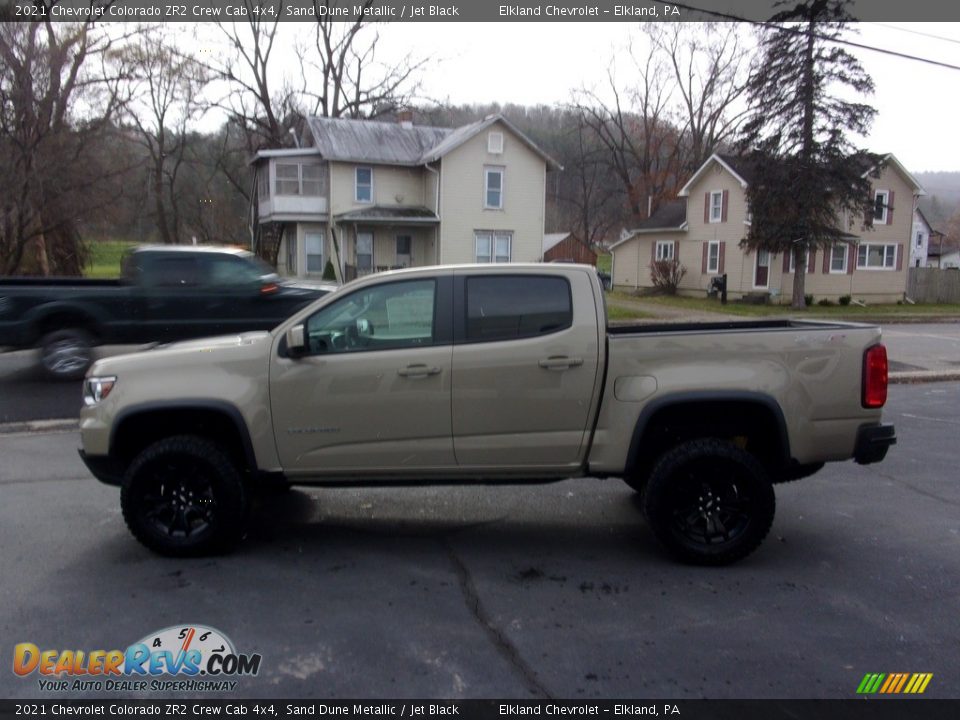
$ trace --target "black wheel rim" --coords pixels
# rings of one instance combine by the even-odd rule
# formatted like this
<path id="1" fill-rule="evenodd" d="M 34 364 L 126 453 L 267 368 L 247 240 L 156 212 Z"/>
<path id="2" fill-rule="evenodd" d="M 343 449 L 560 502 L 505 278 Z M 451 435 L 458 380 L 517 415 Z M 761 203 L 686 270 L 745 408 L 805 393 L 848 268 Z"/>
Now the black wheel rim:
<path id="1" fill-rule="evenodd" d="M 164 459 L 152 465 L 145 474 L 141 492 L 141 515 L 144 522 L 152 532 L 170 542 L 179 543 L 190 543 L 209 533 L 216 520 L 217 504 L 211 476 L 205 467 L 193 460 L 181 459 Z"/>
<path id="2" fill-rule="evenodd" d="M 677 473 L 670 499 L 671 531 L 687 542 L 699 546 L 716 547 L 736 541 L 749 527 L 754 513 L 755 499 L 747 490 L 748 485 L 741 469 L 734 464 L 713 461 L 696 461 L 685 466 Z"/>

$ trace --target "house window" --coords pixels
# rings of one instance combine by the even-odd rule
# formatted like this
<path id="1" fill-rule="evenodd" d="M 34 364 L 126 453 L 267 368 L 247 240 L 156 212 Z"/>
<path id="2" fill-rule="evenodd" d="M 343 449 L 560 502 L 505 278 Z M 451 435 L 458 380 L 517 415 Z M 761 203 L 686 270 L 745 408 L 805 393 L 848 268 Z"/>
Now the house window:
<path id="1" fill-rule="evenodd" d="M 301 194 L 305 196 L 320 196 L 322 193 L 323 180 L 322 175 L 322 166 L 318 165 L 301 165 Z"/>
<path id="2" fill-rule="evenodd" d="M 720 241 L 712 241 L 708 243 L 707 273 L 719 273 Z"/>
<path id="3" fill-rule="evenodd" d="M 310 232 L 305 234 L 306 270 L 309 273 L 322 273 L 324 270 L 323 247 L 323 233 Z"/>
<path id="4" fill-rule="evenodd" d="M 795 259 L 794 254 L 792 249 L 788 250 L 789 264 L 789 268 L 788 272 L 791 273 L 795 272 Z M 807 248 L 804 255 L 804 266 L 809 268 L 810 254 L 810 250 L 811 249 Z"/>
<path id="5" fill-rule="evenodd" d="M 656 246 L 656 254 L 655 256 L 657 261 L 674 260 L 674 241 L 657 241 Z"/>
<path id="6" fill-rule="evenodd" d="M 847 246 L 843 244 L 834 244 L 831 249 L 830 264 L 830 273 L 846 273 L 847 269 Z"/>
<path id="7" fill-rule="evenodd" d="M 276 181 L 276 194 L 294 196 L 320 196 L 323 192 L 323 178 L 322 173 L 323 167 L 319 165 L 305 165 L 297 163 L 277 163 L 275 167 Z"/>
<path id="8" fill-rule="evenodd" d="M 491 154 L 501 154 L 503 151 L 503 133 L 497 132 L 492 132 L 488 134 L 488 152 Z"/>
<path id="9" fill-rule="evenodd" d="M 276 181 L 276 195 L 300 195 L 300 185 L 299 178 L 300 166 L 296 163 L 277 163 L 275 167 Z"/>
<path id="10" fill-rule="evenodd" d="M 504 172 L 502 168 L 485 168 L 484 173 L 484 209 L 503 209 L 503 178 Z"/>
<path id="11" fill-rule="evenodd" d="M 923 234 L 922 232 L 918 232 L 916 238 L 916 243 L 918 248 L 922 247 L 923 238 Z"/>
<path id="12" fill-rule="evenodd" d="M 878 224 L 884 224 L 887 222 L 888 202 L 889 195 L 888 191 L 880 190 L 875 193 L 873 217 L 873 221 Z"/>
<path id="13" fill-rule="evenodd" d="M 859 246 L 858 252 L 857 269 L 880 270 L 890 270 L 895 269 L 897 248 L 896 244 L 884 244 L 864 243 Z"/>
<path id="14" fill-rule="evenodd" d="M 476 263 L 511 263 L 512 251 L 512 233 L 480 231 L 475 233 Z"/>
<path id="15" fill-rule="evenodd" d="M 411 263 L 412 249 L 412 237 L 409 235 L 397 235 L 395 239 L 396 241 L 396 264 L 405 267 Z"/>
<path id="16" fill-rule="evenodd" d="M 372 172 L 372 168 L 364 167 L 358 167 L 355 171 L 355 201 L 358 203 L 373 203 L 373 198 L 372 187 L 373 183 Z"/>
<path id="17" fill-rule="evenodd" d="M 269 167 L 265 164 L 257 169 L 257 180 L 258 196 L 260 200 L 267 200 L 270 196 L 269 173 Z"/>
<path id="18" fill-rule="evenodd" d="M 710 208 L 709 219 L 710 223 L 718 223 L 722 221 L 723 209 L 723 191 L 712 191 L 710 194 Z"/>

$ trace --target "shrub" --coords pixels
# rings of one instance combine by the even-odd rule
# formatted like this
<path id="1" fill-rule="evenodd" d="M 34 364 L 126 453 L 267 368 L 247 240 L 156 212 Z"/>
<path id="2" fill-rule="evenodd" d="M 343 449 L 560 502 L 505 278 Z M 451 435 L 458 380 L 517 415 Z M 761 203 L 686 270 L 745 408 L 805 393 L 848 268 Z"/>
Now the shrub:
<path id="1" fill-rule="evenodd" d="M 821 298 L 817 303 L 818 306 L 822 306 L 826 307 L 835 305 L 833 301 L 827 298 Z"/>
<path id="2" fill-rule="evenodd" d="M 655 261 L 651 268 L 651 279 L 655 288 L 660 292 L 667 295 L 675 295 L 680 282 L 686 273 L 686 270 L 678 260 L 674 259 L 672 260 L 663 260 Z"/>
<path id="3" fill-rule="evenodd" d="M 322 275 L 322 279 L 325 280 L 335 281 L 336 277 L 335 270 L 331 260 L 328 260 L 325 267 Z"/>
<path id="4" fill-rule="evenodd" d="M 839 304 L 842 306 L 847 306 L 851 303 L 852 297 L 849 295 L 844 295 L 839 297 Z"/>
<path id="5" fill-rule="evenodd" d="M 804 297 L 805 305 L 809 307 L 813 304 L 814 296 L 811 294 L 805 294 Z"/>

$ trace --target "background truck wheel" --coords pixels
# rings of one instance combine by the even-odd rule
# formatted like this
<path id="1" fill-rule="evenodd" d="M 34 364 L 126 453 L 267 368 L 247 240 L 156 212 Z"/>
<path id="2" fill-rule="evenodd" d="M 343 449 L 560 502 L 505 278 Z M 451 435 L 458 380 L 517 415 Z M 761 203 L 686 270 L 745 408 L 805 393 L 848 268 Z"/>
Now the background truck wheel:
<path id="1" fill-rule="evenodd" d="M 90 334 L 80 329 L 65 329 L 52 332 L 44 336 L 41 341 L 41 364 L 44 370 L 51 378 L 59 380 L 73 380 L 82 379 L 93 360 L 94 340 Z"/>
<path id="2" fill-rule="evenodd" d="M 725 565 L 745 557 L 758 547 L 769 532 L 775 513 L 775 498 L 772 485 L 765 470 L 755 457 L 729 442 L 717 439 L 700 439 L 683 443 L 666 452 L 654 466 L 643 495 L 643 510 L 656 536 L 671 553 L 682 561 L 702 565 Z"/>
<path id="3" fill-rule="evenodd" d="M 159 441 L 149 446 L 134 459 L 124 477 L 121 493 L 121 505 L 124 518 L 131 532 L 141 543 L 158 553 L 171 556 L 195 556 L 226 551 L 240 539 L 244 528 L 248 499 L 241 476 L 233 462 L 216 444 L 196 436 L 173 436 Z"/>

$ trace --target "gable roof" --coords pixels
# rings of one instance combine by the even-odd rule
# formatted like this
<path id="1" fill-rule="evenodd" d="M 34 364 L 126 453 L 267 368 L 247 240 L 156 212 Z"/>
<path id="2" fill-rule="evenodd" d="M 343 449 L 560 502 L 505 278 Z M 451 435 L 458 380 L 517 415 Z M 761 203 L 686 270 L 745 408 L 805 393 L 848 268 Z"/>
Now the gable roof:
<path id="1" fill-rule="evenodd" d="M 708 169 L 714 160 L 738 181 L 744 190 L 755 176 L 756 161 L 750 156 L 714 153 L 700 167 L 678 193 L 678 197 L 688 197 L 690 190 Z M 893 166 L 913 188 L 915 195 L 926 195 L 925 191 L 919 183 L 899 161 L 892 153 L 880 154 L 882 164 Z M 861 163 L 861 167 L 865 168 L 863 173 L 864 177 L 874 171 L 877 166 L 872 164 L 863 157 L 854 157 L 853 162 Z"/>
<path id="2" fill-rule="evenodd" d="M 309 117 L 307 122 L 315 148 L 326 160 L 405 166 L 420 166 L 440 159 L 495 123 L 502 123 L 526 146 L 545 161 L 552 170 L 563 168 L 502 115 L 495 114 L 471 124 L 456 128 L 445 128 L 411 125 L 389 122 L 339 118 Z"/>
<path id="3" fill-rule="evenodd" d="M 687 203 L 686 199 L 680 199 L 663 204 L 648 218 L 635 224 L 633 228 L 627 231 L 620 240 L 612 244 L 610 248 L 612 249 L 630 240 L 639 234 L 645 234 L 659 232 L 678 232 L 687 230 L 686 213 Z"/>

